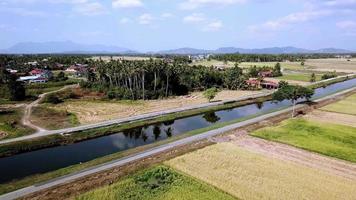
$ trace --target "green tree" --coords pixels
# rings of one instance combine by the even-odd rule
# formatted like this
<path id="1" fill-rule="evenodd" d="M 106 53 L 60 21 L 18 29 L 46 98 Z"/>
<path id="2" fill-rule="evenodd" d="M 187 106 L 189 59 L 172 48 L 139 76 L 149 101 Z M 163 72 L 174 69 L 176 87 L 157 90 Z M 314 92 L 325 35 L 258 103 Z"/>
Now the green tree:
<path id="1" fill-rule="evenodd" d="M 316 81 L 316 77 L 315 73 L 312 73 L 310 78 L 310 82 L 315 82 Z"/>
<path id="2" fill-rule="evenodd" d="M 272 71 L 274 77 L 278 77 L 283 75 L 281 70 L 281 66 L 280 63 L 276 63 L 276 64 L 273 69 L 273 73 Z"/>
<path id="3" fill-rule="evenodd" d="M 240 89 L 245 87 L 246 85 L 246 78 L 243 73 L 243 70 L 237 66 L 233 67 L 235 68 L 230 68 L 226 70 L 224 77 L 224 84 L 226 88 L 234 90 Z"/>
<path id="4" fill-rule="evenodd" d="M 297 85 L 298 86 L 290 85 L 284 85 L 284 86 L 278 89 L 273 95 L 273 100 L 278 101 L 289 100 L 291 101 L 293 105 L 293 109 L 292 116 L 293 118 L 295 115 L 295 106 L 297 102 L 297 100 L 304 98 L 309 101 L 313 94 L 314 94 L 314 90 L 310 89 L 309 88 Z"/>
<path id="5" fill-rule="evenodd" d="M 218 89 L 214 87 L 215 88 L 212 88 L 205 90 L 203 94 L 206 99 L 208 99 L 209 102 L 215 98 L 218 92 Z"/>

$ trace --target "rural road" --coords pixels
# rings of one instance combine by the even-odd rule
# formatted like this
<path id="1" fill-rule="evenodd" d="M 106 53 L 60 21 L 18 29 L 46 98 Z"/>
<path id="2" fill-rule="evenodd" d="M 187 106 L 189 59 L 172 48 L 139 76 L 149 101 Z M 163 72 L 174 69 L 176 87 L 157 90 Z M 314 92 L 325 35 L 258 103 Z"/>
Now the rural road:
<path id="1" fill-rule="evenodd" d="M 194 142 L 212 137 L 241 127 L 259 122 L 284 113 L 288 113 L 292 111 L 291 106 L 289 108 L 279 111 L 267 114 L 251 119 L 206 132 L 201 134 L 189 137 L 167 144 L 156 147 L 131 156 L 116 160 L 100 165 L 71 174 L 40 184 L 33 185 L 10 193 L 5 194 L 0 197 L 1 200 L 7 200 L 19 198 L 27 195 L 33 193 L 56 186 L 67 183 L 74 180 L 90 175 L 124 165 L 128 163 L 142 159 L 171 149 L 177 147 Z M 314 101 L 319 102 L 325 100 L 332 99 L 338 96 L 355 90 L 356 87 L 349 89 Z M 300 108 L 305 106 L 301 104 L 296 106 L 296 108 Z"/>
<path id="2" fill-rule="evenodd" d="M 68 85 L 70 86 L 66 86 L 58 90 L 45 93 L 41 94 L 38 99 L 27 105 L 26 106 L 24 110 L 24 114 L 21 121 L 22 121 L 22 124 L 36 130 L 36 133 L 32 135 L 42 135 L 43 132 L 47 131 L 47 130 L 32 123 L 30 120 L 33 108 L 34 107 L 38 106 L 39 103 L 49 94 L 50 94 L 62 91 L 67 89 L 72 88 L 78 87 L 78 85 Z"/>

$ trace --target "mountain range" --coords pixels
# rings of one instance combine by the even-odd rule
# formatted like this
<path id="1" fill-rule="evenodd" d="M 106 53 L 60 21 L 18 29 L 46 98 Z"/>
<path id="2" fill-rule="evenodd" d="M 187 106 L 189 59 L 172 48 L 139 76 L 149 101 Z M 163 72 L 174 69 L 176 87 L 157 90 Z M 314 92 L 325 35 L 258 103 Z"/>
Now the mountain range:
<path id="1" fill-rule="evenodd" d="M 211 50 L 190 48 L 183 48 L 153 52 L 140 52 L 132 50 L 127 48 L 114 46 L 93 44 L 94 45 L 81 44 L 69 41 L 62 42 L 25 42 L 16 44 L 8 49 L 0 50 L 0 53 L 11 54 L 48 54 L 52 53 L 65 54 L 139 54 L 143 53 L 154 54 L 177 54 L 181 55 L 190 54 L 227 54 L 231 53 L 252 54 L 285 54 L 308 53 L 350 53 L 353 51 L 342 49 L 332 48 L 328 48 L 313 50 L 306 49 L 293 47 L 277 47 L 254 49 L 248 49 L 231 47 L 227 47 L 219 48 L 215 50 Z"/>

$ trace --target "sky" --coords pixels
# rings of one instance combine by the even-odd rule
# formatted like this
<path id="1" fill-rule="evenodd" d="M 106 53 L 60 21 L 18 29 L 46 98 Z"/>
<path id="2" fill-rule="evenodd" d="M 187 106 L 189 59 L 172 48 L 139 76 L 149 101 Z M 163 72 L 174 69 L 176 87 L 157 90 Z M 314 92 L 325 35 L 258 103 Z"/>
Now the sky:
<path id="1" fill-rule="evenodd" d="M 315 49 L 332 47 L 356 50 L 356 0 L 197 0 L 0 0 L 0 49 L 5 49 L 17 43 L 24 42 L 71 41 L 86 44 L 100 44 L 120 46 L 139 51 L 153 51 L 186 47 L 209 49 L 214 49 L 222 47 L 259 48 L 281 46 L 293 46 L 302 48 Z"/>

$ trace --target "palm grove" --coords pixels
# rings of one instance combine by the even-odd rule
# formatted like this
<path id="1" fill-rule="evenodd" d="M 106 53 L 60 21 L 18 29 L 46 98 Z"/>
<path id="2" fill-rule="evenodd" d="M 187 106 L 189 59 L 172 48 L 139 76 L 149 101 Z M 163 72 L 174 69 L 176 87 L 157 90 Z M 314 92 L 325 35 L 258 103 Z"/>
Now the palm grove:
<path id="1" fill-rule="evenodd" d="M 122 99 L 154 99 L 176 95 L 184 95 L 191 91 L 198 90 L 202 90 L 214 87 L 221 88 L 225 88 L 234 90 L 241 89 L 247 89 L 246 80 L 250 77 L 254 77 L 255 73 L 251 74 L 250 72 L 244 73 L 243 69 L 237 66 L 222 71 L 213 67 L 199 66 L 190 66 L 187 62 L 180 60 L 175 60 L 171 62 L 167 62 L 161 59 L 152 59 L 145 61 L 128 61 L 124 60 L 116 61 L 112 60 L 108 62 L 99 61 L 95 63 L 96 73 L 89 71 L 88 76 L 88 81 L 80 83 L 82 87 L 103 92 L 105 92 L 109 98 Z M 278 69 L 281 66 L 277 65 Z"/>

